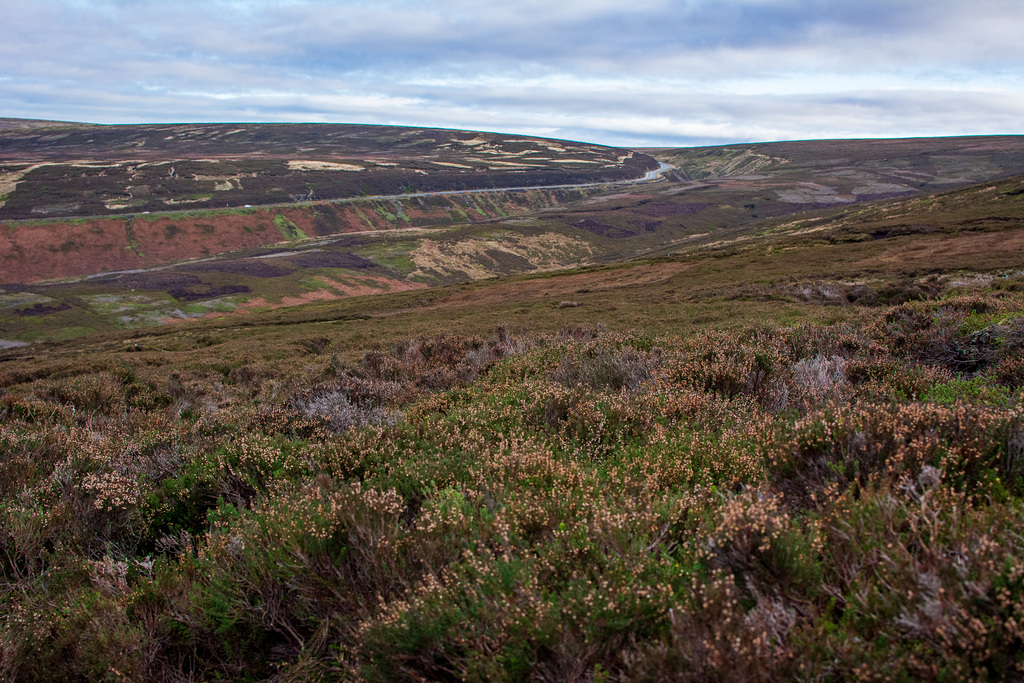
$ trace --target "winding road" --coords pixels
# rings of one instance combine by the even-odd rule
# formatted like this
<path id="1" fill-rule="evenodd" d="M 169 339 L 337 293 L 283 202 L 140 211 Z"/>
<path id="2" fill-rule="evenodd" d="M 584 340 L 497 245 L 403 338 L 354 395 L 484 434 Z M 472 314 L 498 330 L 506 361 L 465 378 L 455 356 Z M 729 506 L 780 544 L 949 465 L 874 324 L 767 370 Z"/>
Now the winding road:
<path id="1" fill-rule="evenodd" d="M 348 203 L 358 201 L 370 201 L 434 196 L 495 192 L 522 191 L 544 189 L 560 189 L 623 185 L 647 182 L 656 180 L 667 171 L 676 169 L 672 165 L 659 161 L 659 168 L 650 171 L 640 178 L 628 180 L 603 181 L 588 183 L 490 188 L 462 190 L 418 192 L 393 195 L 376 195 L 307 202 L 294 202 L 275 205 L 258 205 L 262 206 L 288 206 L 318 203 Z"/>
<path id="2" fill-rule="evenodd" d="M 296 201 L 228 207 L 223 208 L 266 208 L 304 206 L 316 204 L 332 204 L 387 200 L 436 196 L 531 190 L 562 189 L 625 185 L 655 181 L 664 173 L 677 167 L 659 161 L 659 168 L 650 171 L 640 178 L 625 180 L 603 181 L 586 183 L 506 187 L 420 192 L 386 195 L 369 195 L 353 197 L 304 201 Z M 116 218 L 129 218 L 139 214 L 153 215 L 174 214 L 189 211 L 218 211 L 221 207 L 199 207 L 191 209 L 187 208 L 170 209 L 163 211 L 104 214 L 92 216 L 77 216 L 16 219 L 0 219 L 2 223 L 14 224 L 26 222 L 73 220 L 81 220 L 85 218 L 107 219 Z"/>

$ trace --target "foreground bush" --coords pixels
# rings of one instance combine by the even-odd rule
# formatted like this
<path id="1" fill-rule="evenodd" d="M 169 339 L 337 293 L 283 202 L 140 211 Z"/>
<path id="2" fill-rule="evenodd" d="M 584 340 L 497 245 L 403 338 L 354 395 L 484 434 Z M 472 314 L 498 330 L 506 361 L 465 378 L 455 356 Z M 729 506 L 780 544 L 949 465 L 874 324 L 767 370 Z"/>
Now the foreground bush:
<path id="1" fill-rule="evenodd" d="M 0 670 L 11 680 L 666 680 L 992 680 L 1024 677 L 1024 507 L 1024 408 L 1019 369 L 1021 301 L 973 298 L 896 306 L 863 330 L 847 326 L 756 330 L 659 339 L 580 328 L 555 336 L 518 336 L 501 327 L 491 338 L 425 337 L 369 354 L 351 367 L 334 360 L 300 379 L 248 366 L 227 367 L 213 377 L 185 368 L 162 381 L 143 367 L 103 364 L 12 378 L 0 399 Z"/>

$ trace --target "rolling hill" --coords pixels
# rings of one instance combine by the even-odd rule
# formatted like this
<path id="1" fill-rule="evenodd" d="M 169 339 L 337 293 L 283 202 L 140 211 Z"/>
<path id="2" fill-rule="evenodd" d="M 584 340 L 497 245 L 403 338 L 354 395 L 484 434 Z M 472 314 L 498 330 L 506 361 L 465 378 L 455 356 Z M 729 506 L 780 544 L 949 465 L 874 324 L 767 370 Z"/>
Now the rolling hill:
<path id="1" fill-rule="evenodd" d="M 4 285 L 0 306 L 0 354 L 0 676 L 14 680 L 559 680 L 1012 680 L 1024 666 L 1024 541 L 1024 185 L 1017 137 L 943 140 L 789 143 L 645 152 L 676 168 L 647 183 L 561 190 L 514 205 L 515 191 L 458 196 L 465 213 L 426 226 L 403 199 L 404 221 L 389 200 L 365 199 L 395 217 L 371 232 L 312 235 L 301 212 L 338 212 L 341 204 L 253 207 L 237 219 L 252 228 L 259 217 L 291 233 L 278 244 L 226 245 L 223 254 L 166 262 L 124 272 Z M 157 225 L 170 245 L 219 220 L 212 210 Z M 70 220 L 30 226 L 55 233 Z"/>
<path id="2" fill-rule="evenodd" d="M 120 183 L 118 192 L 157 187 L 137 174 L 158 173 L 160 190 L 132 209 L 178 206 L 201 187 L 220 197 L 255 203 L 235 208 L 137 211 L 131 214 L 1 222 L 0 324 L 7 343 L 66 338 L 103 331 L 266 310 L 354 296 L 429 288 L 451 283 L 646 258 L 725 245 L 883 215 L 888 201 L 938 193 L 979 181 L 995 181 L 1024 171 L 1024 137 L 1009 137 L 799 142 L 636 152 L 568 142 L 467 132 L 354 126 L 271 125 L 141 126 L 84 126 L 56 124 L 41 128 L 30 122 L 0 134 L 9 193 L 4 210 L 31 214 L 39 206 L 60 204 L 59 196 L 102 197 L 104 183 Z M 221 178 L 187 164 L 236 164 L 261 163 L 243 182 L 232 165 Z M 231 195 L 263 186 L 264 181 L 295 190 L 284 204 L 267 194 Z M 891 227 L 845 228 L 829 238 L 854 243 Z M 351 197 L 353 177 L 391 196 Z M 657 165 L 655 159 L 672 167 L 650 182 L 635 181 Z M 550 182 L 563 186 L 527 189 L 462 190 Z M 93 203 L 75 209 L 109 214 L 121 210 Z M 296 189 L 318 183 L 321 188 L 309 196 Z M 901 230 L 922 230 L 909 219 Z M 927 220 L 945 220 L 938 211 Z"/>
<path id="3" fill-rule="evenodd" d="M 195 208 L 253 205 L 433 191 L 567 184 L 633 178 L 657 166 L 647 156 L 597 145 L 467 131 L 327 124 L 232 124 L 88 126 L 72 125 L 0 129 L 0 158 L 3 162 L 0 219 L 87 216 Z"/>

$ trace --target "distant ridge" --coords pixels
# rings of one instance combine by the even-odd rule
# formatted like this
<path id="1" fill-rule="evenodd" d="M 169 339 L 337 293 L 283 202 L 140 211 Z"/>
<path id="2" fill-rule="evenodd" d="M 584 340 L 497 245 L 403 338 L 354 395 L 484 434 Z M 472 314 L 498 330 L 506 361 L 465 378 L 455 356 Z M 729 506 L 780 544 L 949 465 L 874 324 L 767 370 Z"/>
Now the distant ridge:
<path id="1" fill-rule="evenodd" d="M 0 130 L 12 130 L 38 128 L 61 127 L 71 126 L 78 127 L 86 127 L 98 124 L 91 124 L 75 122 L 27 119 L 0 117 Z"/>

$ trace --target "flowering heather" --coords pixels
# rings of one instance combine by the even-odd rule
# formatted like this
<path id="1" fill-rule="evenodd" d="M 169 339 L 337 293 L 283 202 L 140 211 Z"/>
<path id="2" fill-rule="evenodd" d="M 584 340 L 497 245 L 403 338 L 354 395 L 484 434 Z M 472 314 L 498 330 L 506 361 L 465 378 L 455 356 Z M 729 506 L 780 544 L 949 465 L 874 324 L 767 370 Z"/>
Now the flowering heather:
<path id="1" fill-rule="evenodd" d="M 774 326 L 657 336 L 580 325 L 552 335 L 514 333 L 504 325 L 489 336 L 425 335 L 344 360 L 327 336 L 298 344 L 311 360 L 303 364 L 252 355 L 171 366 L 146 353 L 99 354 L 80 363 L 3 364 L 0 387 L 0 672 L 9 680 L 473 680 L 1013 680 L 1024 677 L 1024 474 L 1024 300 L 1018 292 L 992 292 L 879 309 L 865 325 Z"/>

